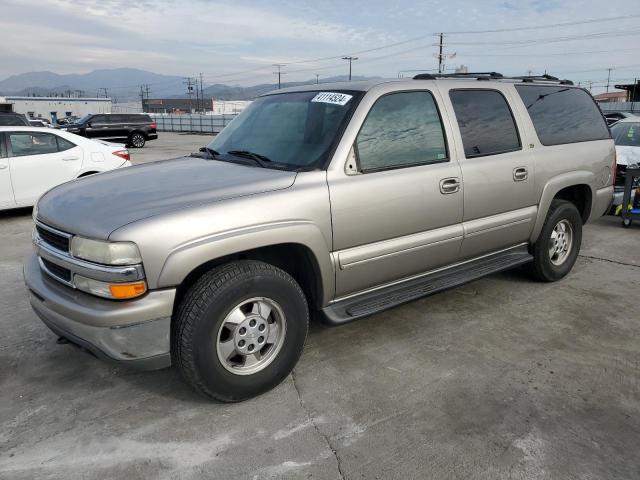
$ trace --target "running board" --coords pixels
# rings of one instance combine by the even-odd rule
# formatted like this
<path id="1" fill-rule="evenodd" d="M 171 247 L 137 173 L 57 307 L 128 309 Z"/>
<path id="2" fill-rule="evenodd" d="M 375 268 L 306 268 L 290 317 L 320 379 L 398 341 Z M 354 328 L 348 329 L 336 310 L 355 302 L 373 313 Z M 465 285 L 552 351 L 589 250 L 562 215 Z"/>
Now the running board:
<path id="1" fill-rule="evenodd" d="M 336 301 L 323 309 L 326 324 L 338 325 L 386 310 L 410 301 L 418 299 L 483 277 L 488 275 L 524 264 L 533 260 L 533 256 L 528 253 L 527 246 L 518 247 L 452 266 L 448 268 L 414 278 L 373 291 Z"/>

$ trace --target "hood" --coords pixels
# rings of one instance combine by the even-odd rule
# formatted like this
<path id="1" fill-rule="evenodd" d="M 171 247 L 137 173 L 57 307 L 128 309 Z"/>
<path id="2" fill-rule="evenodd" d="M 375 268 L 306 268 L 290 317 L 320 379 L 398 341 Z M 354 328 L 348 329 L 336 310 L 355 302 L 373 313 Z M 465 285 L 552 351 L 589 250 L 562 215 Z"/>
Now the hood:
<path id="1" fill-rule="evenodd" d="M 640 164 L 640 147 L 630 146 L 616 146 L 617 164 L 620 165 L 627 165 Z"/>
<path id="2" fill-rule="evenodd" d="M 37 218 L 42 222 L 66 232 L 99 239 L 106 239 L 115 230 L 127 224 L 146 218 L 181 209 L 232 198 L 288 188 L 293 184 L 296 174 L 292 172 L 269 169 L 191 157 L 154 162 L 86 177 L 63 184 L 45 193 L 38 202 Z"/>

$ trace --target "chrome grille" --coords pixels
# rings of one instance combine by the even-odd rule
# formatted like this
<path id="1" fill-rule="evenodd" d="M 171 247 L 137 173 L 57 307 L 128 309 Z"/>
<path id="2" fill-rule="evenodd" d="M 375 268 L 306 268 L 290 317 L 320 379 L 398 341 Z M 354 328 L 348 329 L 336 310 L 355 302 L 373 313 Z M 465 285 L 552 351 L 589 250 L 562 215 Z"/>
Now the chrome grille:
<path id="1" fill-rule="evenodd" d="M 41 257 L 41 261 L 44 267 L 50 275 L 67 283 L 70 283 L 72 279 L 72 275 L 70 270 L 60 266 Z"/>
<path id="2" fill-rule="evenodd" d="M 49 227 L 44 226 L 43 224 L 37 223 L 36 225 L 36 229 L 41 240 L 50 246 L 58 250 L 65 252 L 69 252 L 70 242 L 70 235 L 55 230 Z"/>

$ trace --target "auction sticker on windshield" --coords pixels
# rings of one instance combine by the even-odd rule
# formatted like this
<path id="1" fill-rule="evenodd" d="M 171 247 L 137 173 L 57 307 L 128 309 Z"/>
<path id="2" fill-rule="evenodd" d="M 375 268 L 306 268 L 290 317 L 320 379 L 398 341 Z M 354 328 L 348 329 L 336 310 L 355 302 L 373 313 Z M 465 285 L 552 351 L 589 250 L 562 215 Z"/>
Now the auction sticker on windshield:
<path id="1" fill-rule="evenodd" d="M 332 92 L 319 92 L 310 102 L 317 102 L 333 104 L 343 106 L 347 104 L 351 100 L 352 96 L 347 94 Z"/>

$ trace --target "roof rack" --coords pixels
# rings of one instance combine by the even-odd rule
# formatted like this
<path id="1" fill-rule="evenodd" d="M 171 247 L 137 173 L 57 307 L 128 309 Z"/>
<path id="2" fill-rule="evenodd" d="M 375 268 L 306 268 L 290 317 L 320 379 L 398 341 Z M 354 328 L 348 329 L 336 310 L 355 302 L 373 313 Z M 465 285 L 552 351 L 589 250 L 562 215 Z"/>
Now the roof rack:
<path id="1" fill-rule="evenodd" d="M 538 76 L 516 76 L 506 77 L 497 72 L 469 72 L 467 73 L 456 73 L 444 74 L 440 73 L 436 74 L 429 73 L 417 74 L 412 78 L 416 80 L 433 80 L 443 78 L 475 78 L 478 80 L 517 80 L 528 83 L 538 82 L 552 82 L 564 85 L 573 85 L 572 80 L 562 79 L 546 74 Z"/>

